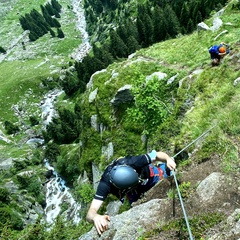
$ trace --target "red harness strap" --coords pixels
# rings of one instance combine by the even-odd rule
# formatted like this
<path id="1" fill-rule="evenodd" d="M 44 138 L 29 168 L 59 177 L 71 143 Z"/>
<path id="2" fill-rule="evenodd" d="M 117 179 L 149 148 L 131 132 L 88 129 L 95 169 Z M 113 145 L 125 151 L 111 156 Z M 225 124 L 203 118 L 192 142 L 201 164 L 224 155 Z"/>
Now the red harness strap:
<path id="1" fill-rule="evenodd" d="M 150 175 L 150 177 L 154 177 L 157 176 L 161 179 L 158 180 L 162 180 L 164 178 L 164 174 L 163 170 L 159 167 L 153 166 L 154 165 L 149 165 Z"/>

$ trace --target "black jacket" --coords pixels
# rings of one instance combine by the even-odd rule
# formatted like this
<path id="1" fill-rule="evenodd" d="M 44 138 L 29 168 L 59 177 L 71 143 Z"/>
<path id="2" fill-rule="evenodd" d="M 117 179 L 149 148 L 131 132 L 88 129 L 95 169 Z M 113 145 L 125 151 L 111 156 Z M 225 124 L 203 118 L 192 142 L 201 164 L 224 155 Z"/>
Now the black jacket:
<path id="1" fill-rule="evenodd" d="M 121 190 L 117 188 L 110 182 L 110 178 L 109 173 L 111 170 L 115 165 L 120 165 L 125 164 L 130 166 L 136 170 L 142 180 L 150 179 L 150 175 L 149 164 L 151 164 L 151 159 L 149 155 L 148 154 L 144 154 L 144 155 L 133 156 L 127 157 L 122 158 L 111 163 L 105 170 L 102 176 L 97 189 L 94 199 L 100 200 L 104 201 L 108 195 L 110 193 L 114 195 L 121 200 L 127 192 L 125 191 L 127 190 Z M 144 192 L 150 188 L 146 189 L 140 182 L 134 189 L 138 189 L 138 192 Z"/>

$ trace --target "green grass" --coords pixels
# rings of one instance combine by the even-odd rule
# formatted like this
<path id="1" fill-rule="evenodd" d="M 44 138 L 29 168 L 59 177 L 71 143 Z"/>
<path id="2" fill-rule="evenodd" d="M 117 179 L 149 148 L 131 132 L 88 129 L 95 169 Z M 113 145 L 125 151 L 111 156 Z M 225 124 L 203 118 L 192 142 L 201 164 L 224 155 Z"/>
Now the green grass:
<path id="1" fill-rule="evenodd" d="M 22 49 L 21 42 L 9 53 L 9 57 L 16 58 L 16 61 L 2 61 L 0 64 L 0 103 L 0 121 L 11 120 L 15 121 L 12 110 L 10 110 L 12 105 L 16 104 L 21 100 L 28 89 L 32 89 L 34 96 L 28 99 L 29 101 L 38 102 L 43 90 L 39 87 L 42 80 L 50 76 L 53 76 L 55 71 L 66 65 L 71 61 L 70 56 L 74 48 L 78 47 L 81 42 L 80 34 L 78 30 L 76 30 L 76 23 L 71 20 L 75 17 L 72 12 L 68 7 L 67 3 L 63 1 L 61 2 L 63 9 L 61 17 L 59 20 L 62 29 L 65 35 L 65 39 L 51 38 L 49 33 L 41 38 L 34 42 L 30 42 L 26 44 L 26 50 Z M 20 0 L 13 4 L 12 5 L 12 9 L 0 15 L 1 26 L 0 33 L 0 44 L 5 50 L 9 50 L 11 44 L 23 31 L 19 23 L 19 17 L 24 15 L 34 9 L 38 10 L 41 14 L 40 5 L 44 5 L 47 1 L 38 1 L 28 2 Z M 34 50 L 34 54 L 30 54 L 28 53 Z M 56 29 L 52 29 L 56 32 Z"/>
<path id="2" fill-rule="evenodd" d="M 197 32 L 197 30 L 192 34 L 181 36 L 181 35 L 177 38 L 155 44 L 147 49 L 142 49 L 138 51 L 136 55 L 142 55 L 152 57 L 161 61 L 165 64 L 173 65 L 179 68 L 186 68 L 190 70 L 196 69 L 198 67 L 205 67 L 209 65 L 209 58 L 208 49 L 214 44 L 218 44 L 223 41 L 231 45 L 239 41 L 240 37 L 239 26 L 240 22 L 239 15 L 239 11 L 231 11 L 231 14 L 226 14 L 220 17 L 224 23 L 232 23 L 230 24 L 225 24 L 218 30 L 216 32 L 206 31 Z M 228 30 L 228 32 L 220 37 L 216 40 L 214 38 L 224 30 Z M 212 19 L 207 21 L 210 27 L 212 23 Z"/>
<path id="3" fill-rule="evenodd" d="M 0 64 L 0 69 L 1 73 L 0 80 L 0 103 L 1 101 L 0 110 L 0 121 L 9 120 L 12 118 L 13 114 L 11 107 L 13 104 L 17 104 L 24 96 L 27 90 L 32 89 L 34 96 L 28 100 L 34 101 L 32 102 L 37 101 L 36 96 L 41 96 L 42 91 L 39 91 L 40 82 L 42 78 L 46 78 L 50 75 L 43 66 L 36 69 L 32 68 L 32 66 L 38 64 L 40 59 L 32 60 L 25 62 L 20 61 L 8 62 L 4 62 Z"/>

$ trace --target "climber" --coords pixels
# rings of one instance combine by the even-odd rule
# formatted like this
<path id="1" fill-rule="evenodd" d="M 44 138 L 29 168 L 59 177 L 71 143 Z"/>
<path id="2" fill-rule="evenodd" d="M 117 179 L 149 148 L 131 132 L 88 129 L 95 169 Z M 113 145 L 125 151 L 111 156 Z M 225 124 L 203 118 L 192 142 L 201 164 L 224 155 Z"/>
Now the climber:
<path id="1" fill-rule="evenodd" d="M 228 45 L 223 42 L 221 44 L 212 46 L 209 50 L 210 56 L 212 60 L 212 66 L 216 66 L 220 64 L 220 62 L 221 58 L 222 58 L 227 54 L 230 52 L 229 47 L 229 45 Z"/>
<path id="2" fill-rule="evenodd" d="M 101 215 L 97 213 L 106 198 L 110 193 L 114 195 L 123 202 L 125 195 L 130 203 L 134 202 L 141 198 L 142 194 L 152 188 L 156 183 L 162 179 L 171 175 L 171 171 L 176 169 L 176 164 L 174 160 L 164 152 L 158 151 L 158 153 L 154 150 L 147 154 L 120 158 L 114 161 L 109 165 L 107 167 L 101 177 L 96 193 L 92 201 L 86 217 L 88 222 L 94 223 L 97 231 L 100 235 L 108 229 L 108 224 L 111 218 L 107 215 Z M 153 164 L 159 161 L 163 162 L 158 167 Z"/>

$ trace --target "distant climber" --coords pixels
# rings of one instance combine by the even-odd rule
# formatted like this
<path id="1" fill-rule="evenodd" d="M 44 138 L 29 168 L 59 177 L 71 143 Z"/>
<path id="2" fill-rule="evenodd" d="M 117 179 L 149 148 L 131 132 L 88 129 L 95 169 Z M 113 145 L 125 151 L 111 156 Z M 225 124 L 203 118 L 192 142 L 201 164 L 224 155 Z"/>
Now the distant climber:
<path id="1" fill-rule="evenodd" d="M 106 198 L 110 193 L 114 195 L 123 202 L 124 197 L 127 196 L 128 201 L 131 203 L 138 200 L 142 194 L 152 188 L 156 183 L 162 179 L 171 175 L 171 170 L 174 170 L 176 167 L 175 161 L 169 156 L 163 152 L 157 152 L 154 150 L 151 152 L 143 155 L 131 156 L 120 158 L 112 162 L 105 170 L 100 180 L 96 193 L 88 211 L 87 216 L 87 221 L 94 223 L 98 233 L 100 234 L 107 230 L 110 219 L 109 215 L 101 215 L 97 213 Z M 155 166 L 154 162 L 159 161 L 163 162 L 159 166 Z"/>
<path id="2" fill-rule="evenodd" d="M 227 54 L 230 52 L 229 47 L 229 45 L 228 45 L 223 42 L 218 45 L 216 45 L 212 46 L 209 50 L 210 56 L 212 60 L 212 66 L 218 66 L 220 64 L 220 60 Z"/>

